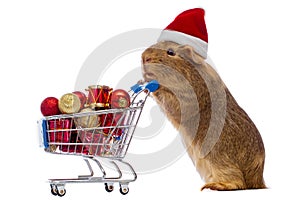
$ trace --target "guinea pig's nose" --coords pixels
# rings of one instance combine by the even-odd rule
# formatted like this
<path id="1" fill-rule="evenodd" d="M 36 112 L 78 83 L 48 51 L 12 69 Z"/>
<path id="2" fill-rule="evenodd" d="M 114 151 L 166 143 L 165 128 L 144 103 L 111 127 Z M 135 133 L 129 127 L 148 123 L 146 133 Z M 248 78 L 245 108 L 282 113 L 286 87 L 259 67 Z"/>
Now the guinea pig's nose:
<path id="1" fill-rule="evenodd" d="M 151 61 L 152 59 L 152 58 L 148 56 L 144 56 L 143 59 L 143 63 L 147 63 Z"/>

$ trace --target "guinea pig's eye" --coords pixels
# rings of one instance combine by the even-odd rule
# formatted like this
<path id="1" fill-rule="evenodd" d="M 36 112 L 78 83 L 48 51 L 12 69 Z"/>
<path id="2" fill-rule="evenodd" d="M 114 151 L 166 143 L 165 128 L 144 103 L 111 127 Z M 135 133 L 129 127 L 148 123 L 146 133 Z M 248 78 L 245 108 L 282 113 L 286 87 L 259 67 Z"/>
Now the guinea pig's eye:
<path id="1" fill-rule="evenodd" d="M 167 50 L 167 54 L 171 56 L 175 56 L 175 51 L 174 50 L 170 48 L 170 49 Z"/>

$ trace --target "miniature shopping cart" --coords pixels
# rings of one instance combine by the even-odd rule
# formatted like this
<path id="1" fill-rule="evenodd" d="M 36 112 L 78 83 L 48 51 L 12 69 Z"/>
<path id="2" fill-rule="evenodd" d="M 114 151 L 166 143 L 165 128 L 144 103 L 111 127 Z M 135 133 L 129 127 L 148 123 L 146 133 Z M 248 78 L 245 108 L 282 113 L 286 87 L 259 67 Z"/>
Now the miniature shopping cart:
<path id="1" fill-rule="evenodd" d="M 53 179 L 49 179 L 52 195 L 64 196 L 66 192 L 65 185 L 68 183 L 104 183 L 107 192 L 113 191 L 114 187 L 114 183 L 119 183 L 120 187 L 120 193 L 124 195 L 129 192 L 128 184 L 136 180 L 137 175 L 133 168 L 129 163 L 122 160 L 126 154 L 146 100 L 150 93 L 156 90 L 160 86 L 156 81 L 151 81 L 146 84 L 142 85 L 137 84 L 131 87 L 131 103 L 129 107 L 120 109 L 110 109 L 71 114 L 65 114 L 49 116 L 45 117 L 38 121 L 42 143 L 45 151 L 54 154 L 60 154 L 81 156 L 87 165 L 89 170 L 90 174 L 86 175 L 80 175 L 75 178 Z M 103 166 L 103 159 L 110 163 L 117 175 L 113 177 L 108 175 L 107 171 Z M 101 176 L 96 176 L 90 162 L 94 162 L 94 166 L 99 170 Z M 129 178 L 122 173 L 121 166 L 126 167 L 130 174 Z"/>

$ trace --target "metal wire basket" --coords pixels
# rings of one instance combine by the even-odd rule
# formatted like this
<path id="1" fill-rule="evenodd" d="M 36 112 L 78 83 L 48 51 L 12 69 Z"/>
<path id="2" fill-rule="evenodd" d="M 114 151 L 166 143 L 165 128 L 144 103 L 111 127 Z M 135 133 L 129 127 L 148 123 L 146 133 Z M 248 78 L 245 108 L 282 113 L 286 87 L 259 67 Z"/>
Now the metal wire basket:
<path id="1" fill-rule="evenodd" d="M 120 193 L 127 194 L 129 190 L 128 186 L 129 182 L 135 181 L 137 176 L 132 166 L 128 163 L 122 160 L 126 154 L 139 119 L 144 105 L 150 93 L 155 91 L 160 86 L 156 81 L 152 81 L 144 85 L 137 84 L 131 87 L 131 102 L 130 107 L 119 109 L 111 109 L 77 113 L 71 114 L 65 114 L 49 116 L 45 117 L 38 121 L 42 143 L 45 151 L 52 154 L 73 155 L 82 156 L 90 171 L 89 175 L 81 175 L 77 178 L 55 179 L 49 179 L 52 194 L 60 196 L 65 195 L 65 183 L 81 183 L 104 182 L 106 191 L 111 192 L 113 189 L 113 183 L 118 182 L 120 185 Z M 107 178 L 106 172 L 100 161 L 103 158 L 108 158 L 120 176 Z M 123 173 L 119 165 L 126 165 L 130 170 L 132 175 L 132 179 L 126 179 L 122 178 Z M 104 176 L 94 176 L 94 172 L 89 161 L 95 161 Z"/>

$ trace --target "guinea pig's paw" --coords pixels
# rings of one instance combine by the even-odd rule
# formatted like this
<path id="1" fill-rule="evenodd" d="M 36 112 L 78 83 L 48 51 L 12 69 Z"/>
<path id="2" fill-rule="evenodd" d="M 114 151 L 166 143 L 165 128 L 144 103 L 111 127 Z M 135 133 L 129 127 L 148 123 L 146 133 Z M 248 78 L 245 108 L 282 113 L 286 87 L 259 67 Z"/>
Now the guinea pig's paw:
<path id="1" fill-rule="evenodd" d="M 235 184 L 233 183 L 217 182 L 210 182 L 212 183 L 208 183 L 204 185 L 201 189 L 202 192 L 205 189 L 215 190 L 220 191 L 224 191 L 235 190 L 242 189 L 240 188 Z"/>
<path id="2" fill-rule="evenodd" d="M 141 85 L 145 84 L 146 81 L 141 79 L 141 80 L 138 81 L 137 84 Z"/>
<path id="3" fill-rule="evenodd" d="M 142 80 L 140 80 L 136 83 L 139 85 L 143 85 L 147 82 L 146 81 L 141 79 Z M 147 94 L 148 92 L 148 90 L 143 91 Z"/>

